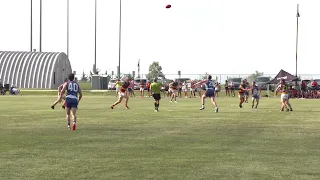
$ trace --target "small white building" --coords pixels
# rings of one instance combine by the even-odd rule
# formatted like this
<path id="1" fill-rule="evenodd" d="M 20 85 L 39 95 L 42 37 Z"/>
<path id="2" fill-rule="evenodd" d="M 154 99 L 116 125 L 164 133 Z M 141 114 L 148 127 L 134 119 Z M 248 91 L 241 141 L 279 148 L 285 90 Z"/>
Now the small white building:
<path id="1" fill-rule="evenodd" d="M 69 60 L 66 54 L 61 52 L 28 52 L 6 51 L 0 51 L 0 78 L 3 84 L 10 84 L 10 86 L 13 84 L 20 88 L 52 89 L 56 89 L 59 85 L 63 83 L 65 78 L 67 78 L 68 74 L 72 73 L 71 65 Z"/>

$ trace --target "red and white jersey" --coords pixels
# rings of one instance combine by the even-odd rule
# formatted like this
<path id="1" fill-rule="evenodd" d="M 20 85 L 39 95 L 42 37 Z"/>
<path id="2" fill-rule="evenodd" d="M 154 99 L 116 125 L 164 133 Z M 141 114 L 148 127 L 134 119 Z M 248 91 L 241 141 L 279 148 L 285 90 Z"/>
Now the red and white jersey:
<path id="1" fill-rule="evenodd" d="M 62 90 L 64 85 L 66 84 L 65 83 L 61 84 L 58 88 L 58 92 L 62 92 L 60 91 Z"/>
<path id="2" fill-rule="evenodd" d="M 133 89 L 134 87 L 134 83 L 135 82 L 131 81 L 129 87 L 127 87 Z"/>

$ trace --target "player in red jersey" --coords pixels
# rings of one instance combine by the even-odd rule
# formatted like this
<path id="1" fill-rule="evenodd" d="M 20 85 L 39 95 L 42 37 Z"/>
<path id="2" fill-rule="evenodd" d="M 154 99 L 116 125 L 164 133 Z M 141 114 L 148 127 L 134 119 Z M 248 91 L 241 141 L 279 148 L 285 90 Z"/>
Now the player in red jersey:
<path id="1" fill-rule="evenodd" d="M 190 97 L 195 97 L 195 94 L 196 86 L 194 81 L 191 81 L 190 88 Z"/>
<path id="2" fill-rule="evenodd" d="M 151 97 L 152 93 L 150 90 L 150 85 L 151 85 L 150 81 L 147 81 L 146 86 L 148 93 L 148 97 Z"/>
<path id="3" fill-rule="evenodd" d="M 117 100 L 111 107 L 111 109 L 114 109 L 115 106 L 122 102 L 123 98 L 125 98 L 126 99 L 125 104 L 125 108 L 128 109 L 129 109 L 128 104 L 129 96 L 126 95 L 126 92 L 130 84 L 129 80 L 127 77 L 125 81 L 121 83 L 121 87 L 119 93 L 118 92 L 119 96 L 118 102 Z"/>
<path id="4" fill-rule="evenodd" d="M 135 97 L 134 88 L 134 82 L 131 78 L 129 81 L 130 84 L 127 91 L 127 95 L 131 97 Z"/>
<path id="5" fill-rule="evenodd" d="M 53 105 L 52 104 L 51 108 L 54 109 L 56 104 L 60 103 L 64 104 L 62 106 L 63 109 L 65 109 L 65 103 L 62 101 L 64 101 L 66 97 L 65 97 L 63 94 L 62 99 L 60 102 L 59 100 L 55 101 Z M 61 92 L 64 85 L 64 84 L 68 82 L 68 78 L 66 78 L 63 84 L 61 84 L 58 88 L 58 99 L 60 96 Z"/>

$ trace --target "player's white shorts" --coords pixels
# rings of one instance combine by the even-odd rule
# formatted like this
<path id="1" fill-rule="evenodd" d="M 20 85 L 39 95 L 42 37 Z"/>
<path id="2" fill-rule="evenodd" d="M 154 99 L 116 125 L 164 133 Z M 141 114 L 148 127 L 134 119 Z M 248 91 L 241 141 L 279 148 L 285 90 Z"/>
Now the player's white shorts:
<path id="1" fill-rule="evenodd" d="M 144 88 L 140 88 L 140 91 L 144 91 Z"/>
<path id="2" fill-rule="evenodd" d="M 192 91 L 194 92 L 195 90 L 195 88 L 192 88 L 192 89 L 189 90 Z"/>
<path id="3" fill-rule="evenodd" d="M 122 92 L 120 91 L 118 93 L 120 98 L 121 97 L 125 97 L 126 96 L 126 92 Z"/>
<path id="4" fill-rule="evenodd" d="M 119 92 L 121 88 L 122 87 L 116 87 L 116 92 Z"/>
<path id="5" fill-rule="evenodd" d="M 281 98 L 280 99 L 281 101 L 288 100 L 289 99 L 289 95 L 287 94 L 281 94 Z"/>
<path id="6" fill-rule="evenodd" d="M 239 94 L 238 97 L 240 98 L 244 98 L 245 97 L 244 94 Z"/>
<path id="7" fill-rule="evenodd" d="M 169 89 L 169 92 L 175 94 L 176 92 L 177 91 L 173 89 Z"/>
<path id="8" fill-rule="evenodd" d="M 197 88 L 197 92 L 201 92 L 202 90 L 202 88 Z"/>

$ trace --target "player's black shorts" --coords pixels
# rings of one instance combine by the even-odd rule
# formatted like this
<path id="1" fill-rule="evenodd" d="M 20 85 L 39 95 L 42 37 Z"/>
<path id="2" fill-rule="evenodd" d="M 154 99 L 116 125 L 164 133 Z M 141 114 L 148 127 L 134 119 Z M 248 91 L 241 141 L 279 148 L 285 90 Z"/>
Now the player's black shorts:
<path id="1" fill-rule="evenodd" d="M 161 99 L 161 95 L 159 94 L 154 94 L 152 95 L 155 100 L 160 100 Z"/>

